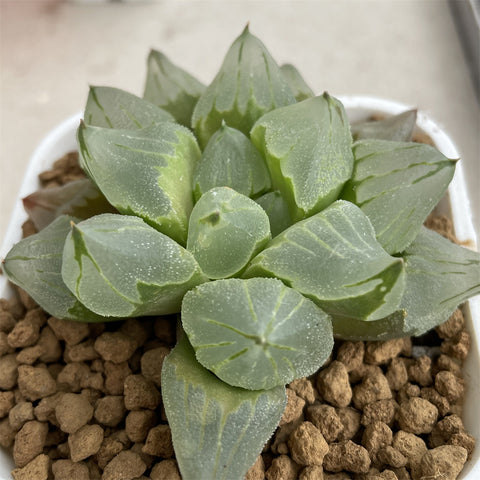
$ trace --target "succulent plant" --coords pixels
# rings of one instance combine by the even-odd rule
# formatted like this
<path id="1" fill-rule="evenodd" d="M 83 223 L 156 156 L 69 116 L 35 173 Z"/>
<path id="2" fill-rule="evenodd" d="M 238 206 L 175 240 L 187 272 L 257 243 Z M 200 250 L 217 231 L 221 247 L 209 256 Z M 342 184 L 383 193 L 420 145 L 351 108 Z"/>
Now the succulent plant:
<path id="1" fill-rule="evenodd" d="M 28 198 L 32 216 L 42 230 L 12 247 L 3 264 L 9 279 L 26 290 L 51 315 L 76 321 L 105 321 L 137 316 L 179 314 L 181 327 L 178 344 L 162 365 L 162 394 L 180 470 L 185 479 L 242 479 L 277 426 L 286 403 L 285 384 L 318 371 L 332 350 L 334 335 L 348 339 L 382 339 L 421 334 L 445 320 L 461 302 L 478 293 L 479 254 L 456 245 L 421 226 L 453 178 L 456 160 L 447 158 L 432 146 L 410 142 L 416 112 L 408 112 L 384 121 L 354 125 L 352 132 L 342 103 L 326 93 L 315 96 L 293 65 L 278 66 L 263 44 L 246 29 L 232 44 L 214 81 L 206 87 L 159 52 L 150 52 L 144 99 L 114 88 L 92 86 L 78 135 L 81 164 L 89 179 Z"/>

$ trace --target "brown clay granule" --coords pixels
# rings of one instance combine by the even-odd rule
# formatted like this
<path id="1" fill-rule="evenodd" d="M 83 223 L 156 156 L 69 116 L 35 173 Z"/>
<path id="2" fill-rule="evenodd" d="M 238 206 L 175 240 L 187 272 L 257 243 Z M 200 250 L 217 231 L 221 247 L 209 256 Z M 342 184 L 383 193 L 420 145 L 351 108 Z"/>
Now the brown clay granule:
<path id="1" fill-rule="evenodd" d="M 161 401 L 161 364 L 175 343 L 176 320 L 167 316 L 91 325 L 62 320 L 46 315 L 26 293 L 15 287 L 16 295 L 12 300 L 0 299 L 0 446 L 11 449 L 17 467 L 12 473 L 14 480 L 181 480 L 170 432 Z M 432 478 L 440 472 L 445 480 L 455 479 L 475 447 L 475 439 L 466 431 L 461 418 L 461 407 L 465 390 L 461 369 L 471 343 L 461 310 L 457 310 L 449 320 L 421 339 L 401 339 L 378 342 L 337 341 L 329 362 L 314 376 L 295 380 L 287 387 L 288 403 L 279 427 L 247 474 L 246 480 L 413 480 Z M 82 175 L 74 155 L 67 155 L 41 176 L 46 185 L 55 186 Z M 431 217 L 426 224 L 440 229 L 445 236 L 453 238 L 453 228 L 445 218 Z M 426 354 L 412 356 L 421 343 L 427 344 Z M 30 235 L 35 229 L 27 223 L 24 230 Z"/>
<path id="2" fill-rule="evenodd" d="M 292 458 L 297 464 L 304 465 L 322 465 L 323 461 L 323 458 L 328 451 L 328 445 L 323 436 L 320 430 L 311 423 L 307 421 L 302 423 L 291 433 L 288 441 L 288 445 Z"/>
<path id="3" fill-rule="evenodd" d="M 48 479 L 50 460 L 48 456 L 44 454 L 39 454 L 22 468 L 17 468 L 12 471 L 12 476 L 14 480 L 46 480 Z"/>

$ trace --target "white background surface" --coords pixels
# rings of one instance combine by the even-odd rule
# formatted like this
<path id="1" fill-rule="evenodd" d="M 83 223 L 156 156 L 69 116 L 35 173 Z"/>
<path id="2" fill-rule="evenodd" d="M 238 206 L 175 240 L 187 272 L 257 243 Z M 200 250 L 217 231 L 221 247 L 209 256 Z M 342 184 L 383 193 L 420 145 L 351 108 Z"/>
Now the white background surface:
<path id="1" fill-rule="evenodd" d="M 463 158 L 474 214 L 474 222 L 478 235 L 480 223 L 480 200 L 478 184 L 480 177 L 480 112 L 463 54 L 446 0 L 340 0 L 296 1 L 166 1 L 154 3 L 128 2 L 64 2 L 56 0 L 0 0 L 1 95 L 0 124 L 0 241 L 4 235 L 16 195 L 30 155 L 43 136 L 61 121 L 84 107 L 89 84 L 115 86 L 142 95 L 147 51 L 153 47 L 166 53 L 172 60 L 196 75 L 206 84 L 213 78 L 229 45 L 249 20 L 251 31 L 262 39 L 279 63 L 294 63 L 317 93 L 327 90 L 332 94 L 364 94 L 390 98 L 423 109 L 452 136 Z"/>

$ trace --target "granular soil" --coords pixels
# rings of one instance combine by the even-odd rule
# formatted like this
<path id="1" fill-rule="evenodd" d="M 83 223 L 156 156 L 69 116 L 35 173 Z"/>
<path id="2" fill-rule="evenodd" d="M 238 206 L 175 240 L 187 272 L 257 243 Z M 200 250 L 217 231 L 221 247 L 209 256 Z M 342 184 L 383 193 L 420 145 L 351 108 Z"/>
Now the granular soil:
<path id="1" fill-rule="evenodd" d="M 0 299 L 0 446 L 10 450 L 17 467 L 12 473 L 14 480 L 181 480 L 175 459 L 170 430 L 163 408 L 160 387 L 162 362 L 175 343 L 176 317 L 153 317 L 101 324 L 82 324 L 50 317 L 22 290 L 15 287 L 17 295 L 10 300 Z M 247 480 L 397 480 L 456 479 L 474 449 L 475 439 L 466 431 L 461 418 L 465 385 L 461 368 L 471 346 L 461 310 L 457 310 L 448 321 L 423 337 L 374 342 L 336 341 L 332 356 L 316 375 L 296 380 L 287 386 L 288 403 L 279 426 L 246 476 Z M 56 162 L 52 170 L 41 175 L 45 187 L 61 185 L 80 176 L 75 154 L 71 153 Z M 446 218 L 430 217 L 426 223 L 448 238 L 454 239 L 452 226 Z M 33 223 L 28 220 L 23 228 L 25 236 L 36 232 Z"/>

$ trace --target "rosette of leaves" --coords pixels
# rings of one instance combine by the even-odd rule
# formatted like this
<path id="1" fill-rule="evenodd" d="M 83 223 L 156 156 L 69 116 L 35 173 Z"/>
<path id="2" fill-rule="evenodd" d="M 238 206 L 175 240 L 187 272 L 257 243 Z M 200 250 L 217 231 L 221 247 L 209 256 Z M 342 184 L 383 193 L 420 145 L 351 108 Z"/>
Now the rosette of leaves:
<path id="1" fill-rule="evenodd" d="M 115 88 L 92 86 L 78 135 L 81 164 L 89 180 L 31 196 L 25 203 L 41 231 L 15 245 L 4 260 L 4 272 L 52 315 L 75 321 L 106 321 L 135 316 L 180 314 L 179 343 L 163 363 L 162 394 L 180 470 L 184 479 L 242 479 L 279 422 L 286 402 L 285 384 L 316 372 L 332 352 L 333 335 L 350 339 L 385 339 L 422 333 L 446 320 L 459 304 L 479 292 L 480 254 L 453 244 L 421 226 L 444 193 L 454 173 L 456 159 L 448 159 L 433 147 L 411 142 L 415 111 L 376 123 L 367 122 L 351 127 L 341 101 L 325 93 L 316 97 L 295 68 L 289 65 L 279 67 L 262 43 L 246 29 L 232 44 L 214 80 L 206 87 L 159 52 L 150 53 L 144 99 Z"/>

